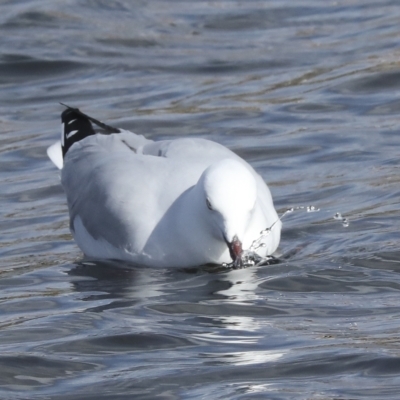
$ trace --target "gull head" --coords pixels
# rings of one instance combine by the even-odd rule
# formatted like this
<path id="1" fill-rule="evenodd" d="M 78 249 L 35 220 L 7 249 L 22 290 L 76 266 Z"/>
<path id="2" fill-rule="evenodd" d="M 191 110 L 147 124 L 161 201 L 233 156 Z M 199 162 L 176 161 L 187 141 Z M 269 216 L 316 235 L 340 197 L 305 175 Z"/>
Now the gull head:
<path id="1" fill-rule="evenodd" d="M 255 178 L 250 169 L 239 160 L 231 159 L 224 159 L 207 168 L 204 172 L 200 180 L 202 188 L 203 198 L 201 199 L 205 217 L 214 239 L 225 242 L 229 250 L 230 257 L 235 261 L 240 258 L 243 251 L 242 245 L 246 231 L 250 223 L 256 205 L 257 197 L 257 186 Z"/>

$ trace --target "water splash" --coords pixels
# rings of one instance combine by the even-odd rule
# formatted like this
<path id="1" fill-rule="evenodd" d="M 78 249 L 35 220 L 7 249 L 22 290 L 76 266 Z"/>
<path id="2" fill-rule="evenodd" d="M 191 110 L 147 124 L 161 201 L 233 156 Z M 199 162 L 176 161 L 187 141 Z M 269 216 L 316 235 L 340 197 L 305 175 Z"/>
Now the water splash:
<path id="1" fill-rule="evenodd" d="M 341 221 L 343 227 L 348 227 L 349 225 L 349 220 L 341 215 L 341 213 L 337 212 L 334 216 L 333 218 L 336 220 Z"/>
<path id="2" fill-rule="evenodd" d="M 231 263 L 222 263 L 224 267 L 236 269 L 272 263 L 270 262 L 275 259 L 275 257 L 271 256 L 262 257 L 255 251 L 267 245 L 263 240 L 265 238 L 271 233 L 275 225 L 285 217 L 295 211 L 304 210 L 309 213 L 314 212 L 319 212 L 320 209 L 312 205 L 308 206 L 302 206 L 292 207 L 283 212 L 281 216 L 269 227 L 260 232 L 260 236 L 254 240 L 248 249 L 243 251 L 240 257 Z M 343 227 L 349 227 L 349 221 L 347 218 L 343 217 L 341 213 L 336 212 L 333 218 L 341 222 Z"/>
<path id="3" fill-rule="evenodd" d="M 302 206 L 292 207 L 288 209 L 269 227 L 265 229 L 260 232 L 260 236 L 254 240 L 248 249 L 243 251 L 241 255 L 236 260 L 228 264 L 223 262 L 223 266 L 225 267 L 237 269 L 238 268 L 245 268 L 251 266 L 264 264 L 268 264 L 270 261 L 276 259 L 272 256 L 262 257 L 258 254 L 256 252 L 259 248 L 266 247 L 266 243 L 262 240 L 267 237 L 271 233 L 274 226 L 286 216 L 291 213 L 298 210 L 305 210 L 308 212 L 316 212 L 320 211 L 320 209 L 312 205 L 308 206 Z"/>
<path id="4" fill-rule="evenodd" d="M 302 206 L 292 207 L 286 210 L 279 218 L 279 220 L 282 220 L 286 215 L 291 213 L 295 211 L 301 210 L 305 210 L 310 213 L 313 212 L 319 212 L 320 210 L 320 209 L 312 205 L 308 205 L 310 206 Z M 276 222 L 273 224 L 274 225 Z"/>

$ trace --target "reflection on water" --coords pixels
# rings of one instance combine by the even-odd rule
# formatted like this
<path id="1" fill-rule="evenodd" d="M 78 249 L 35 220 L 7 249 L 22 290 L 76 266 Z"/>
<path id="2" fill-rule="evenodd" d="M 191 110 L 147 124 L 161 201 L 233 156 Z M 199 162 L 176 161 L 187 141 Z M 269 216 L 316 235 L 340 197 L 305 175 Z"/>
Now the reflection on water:
<path id="1" fill-rule="evenodd" d="M 0 121 L 0 213 L 0 398 L 10 399 L 135 399 L 354 398 L 395 399 L 399 392 L 399 346 L 400 234 L 396 222 L 399 218 L 399 49 L 399 4 L 391 0 L 316 2 L 272 1 L 214 2 L 162 1 L 142 2 L 91 0 L 63 2 L 21 1 L 6 1 L 1 4 L 0 29 L 2 35 Z M 290 207 L 315 206 L 285 214 L 278 262 L 238 269 L 210 266 L 179 270 L 159 270 L 121 263 L 84 260 L 69 233 L 66 202 L 59 178 L 46 156 L 46 149 L 57 136 L 61 101 L 86 110 L 90 114 L 153 139 L 170 139 L 189 135 L 211 139 L 230 147 L 254 166 L 270 186 L 280 216 Z"/>
<path id="2" fill-rule="evenodd" d="M 278 360 L 283 354 L 271 351 L 248 351 L 244 352 L 237 352 L 221 354 L 214 353 L 208 354 L 203 354 L 199 356 L 209 360 L 205 362 L 210 365 L 228 364 L 239 365 L 243 365 L 262 364 Z"/>

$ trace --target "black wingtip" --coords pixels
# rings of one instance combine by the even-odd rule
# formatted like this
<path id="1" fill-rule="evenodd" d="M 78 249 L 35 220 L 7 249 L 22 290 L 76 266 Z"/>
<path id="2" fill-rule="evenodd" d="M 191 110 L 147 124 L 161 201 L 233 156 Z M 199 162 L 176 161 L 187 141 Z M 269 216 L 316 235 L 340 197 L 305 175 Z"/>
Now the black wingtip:
<path id="1" fill-rule="evenodd" d="M 72 144 L 88 136 L 95 134 L 91 122 L 103 129 L 107 133 L 120 133 L 120 129 L 105 124 L 100 121 L 93 118 L 82 112 L 77 108 L 72 107 L 60 102 L 66 108 L 61 115 L 62 125 L 62 135 L 61 139 L 63 154 L 63 158 Z"/>
<path id="2" fill-rule="evenodd" d="M 77 113 L 83 117 L 84 117 L 99 127 L 105 130 L 106 133 L 120 133 L 119 129 L 106 124 L 84 113 L 77 108 L 74 108 L 60 102 L 60 104 L 67 108 L 69 110 L 75 111 Z"/>
<path id="3" fill-rule="evenodd" d="M 59 102 L 59 104 L 69 109 L 76 110 L 74 111 L 79 111 L 79 109 L 71 107 L 65 104 L 66 103 Z"/>
<path id="4" fill-rule="evenodd" d="M 91 135 L 95 134 L 91 123 L 86 117 L 82 116 L 78 109 L 76 109 L 69 107 L 61 113 L 61 119 L 62 123 L 61 140 L 63 156 L 64 157 L 69 149 L 74 143 L 79 141 Z"/>

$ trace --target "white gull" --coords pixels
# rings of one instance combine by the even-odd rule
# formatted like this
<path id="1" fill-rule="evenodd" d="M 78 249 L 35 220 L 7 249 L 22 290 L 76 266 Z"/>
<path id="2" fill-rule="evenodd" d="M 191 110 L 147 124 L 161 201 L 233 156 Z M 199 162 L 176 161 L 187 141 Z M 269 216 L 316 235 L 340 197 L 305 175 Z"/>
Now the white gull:
<path id="1" fill-rule="evenodd" d="M 280 240 L 281 222 L 274 208 L 270 191 L 263 180 L 248 163 L 225 147 L 215 142 L 198 138 L 184 138 L 172 140 L 153 141 L 128 131 L 111 127 L 84 114 L 77 109 L 68 107 L 62 114 L 62 140 L 49 147 L 48 156 L 61 171 L 61 181 L 67 196 L 70 218 L 70 227 L 75 240 L 85 255 L 92 258 L 125 260 L 138 264 L 159 267 L 188 267 L 211 263 L 217 264 L 228 263 L 241 257 L 243 250 L 248 249 L 266 228 L 273 226 L 269 234 L 262 238 L 263 247 L 257 248 L 256 253 L 262 257 L 272 254 L 277 248 Z M 105 129 L 106 134 L 95 133 L 91 122 Z"/>

